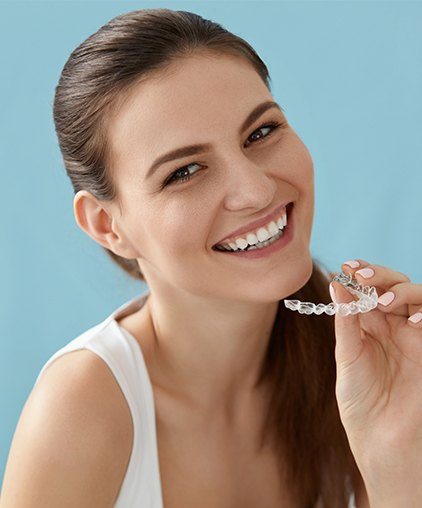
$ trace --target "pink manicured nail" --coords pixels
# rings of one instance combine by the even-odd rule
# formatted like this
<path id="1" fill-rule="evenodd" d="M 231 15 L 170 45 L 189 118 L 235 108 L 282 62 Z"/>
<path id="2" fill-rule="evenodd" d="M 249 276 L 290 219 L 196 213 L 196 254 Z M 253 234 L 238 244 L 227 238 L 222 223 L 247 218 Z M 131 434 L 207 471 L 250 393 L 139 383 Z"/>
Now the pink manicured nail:
<path id="1" fill-rule="evenodd" d="M 364 278 L 369 278 L 373 276 L 375 272 L 374 271 L 373 269 L 369 268 L 364 268 L 360 270 L 359 269 L 356 273 L 355 271 L 355 275 L 357 274 L 362 276 Z"/>
<path id="2" fill-rule="evenodd" d="M 378 303 L 380 303 L 385 306 L 389 304 L 394 300 L 395 296 L 393 292 L 390 291 L 383 294 L 383 295 L 378 298 Z"/>
<path id="3" fill-rule="evenodd" d="M 417 312 L 408 318 L 408 320 L 415 324 L 419 323 L 422 319 L 422 312 Z"/>
<path id="4" fill-rule="evenodd" d="M 356 260 L 350 260 L 343 263 L 351 267 L 352 268 L 356 268 L 360 266 L 360 263 Z"/>

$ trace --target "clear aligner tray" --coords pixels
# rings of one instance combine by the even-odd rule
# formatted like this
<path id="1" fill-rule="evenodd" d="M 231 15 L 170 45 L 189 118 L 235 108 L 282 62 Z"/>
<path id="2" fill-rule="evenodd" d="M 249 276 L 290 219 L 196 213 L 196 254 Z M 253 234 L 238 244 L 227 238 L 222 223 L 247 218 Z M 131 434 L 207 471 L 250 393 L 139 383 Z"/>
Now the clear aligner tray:
<path id="1" fill-rule="evenodd" d="M 310 314 L 314 313 L 318 315 L 324 313 L 331 315 L 336 314 L 345 315 L 368 312 L 377 307 L 378 301 L 378 295 L 375 287 L 371 286 L 365 286 L 357 282 L 351 275 L 347 275 L 342 272 L 335 276 L 332 280 L 340 283 L 352 294 L 357 296 L 360 300 L 347 303 L 342 303 L 338 304 L 333 302 L 327 305 L 321 303 L 317 304 L 310 302 L 302 302 L 298 300 L 284 300 L 285 305 L 288 309 L 296 311 L 302 314 Z"/>

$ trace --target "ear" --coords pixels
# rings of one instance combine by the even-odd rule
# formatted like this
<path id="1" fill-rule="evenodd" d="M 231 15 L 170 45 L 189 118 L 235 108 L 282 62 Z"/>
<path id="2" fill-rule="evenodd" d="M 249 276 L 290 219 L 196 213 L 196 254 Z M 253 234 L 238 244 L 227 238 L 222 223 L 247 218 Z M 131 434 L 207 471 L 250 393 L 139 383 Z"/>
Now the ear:
<path id="1" fill-rule="evenodd" d="M 112 204 L 108 207 L 103 203 L 97 200 L 92 194 L 85 190 L 81 190 L 75 195 L 73 203 L 73 208 L 75 219 L 79 227 L 100 245 L 112 251 L 119 256 L 129 259 L 133 259 L 140 256 L 131 245 L 122 232 L 119 231 L 118 224 L 113 215 L 112 210 L 113 206 Z"/>

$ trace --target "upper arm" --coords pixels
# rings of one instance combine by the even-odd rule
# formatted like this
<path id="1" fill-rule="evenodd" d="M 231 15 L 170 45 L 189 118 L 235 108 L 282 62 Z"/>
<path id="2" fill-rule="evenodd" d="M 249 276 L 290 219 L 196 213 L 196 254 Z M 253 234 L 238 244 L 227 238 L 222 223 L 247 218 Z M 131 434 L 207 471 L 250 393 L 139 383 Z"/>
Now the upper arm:
<path id="1" fill-rule="evenodd" d="M 130 411 L 113 375 L 104 361 L 88 350 L 77 350 L 56 359 L 45 370 L 25 403 L 14 434 L 7 462 L 0 501 L 0 508 L 77 507 L 109 507 L 113 506 L 126 470 L 132 446 L 132 425 Z"/>

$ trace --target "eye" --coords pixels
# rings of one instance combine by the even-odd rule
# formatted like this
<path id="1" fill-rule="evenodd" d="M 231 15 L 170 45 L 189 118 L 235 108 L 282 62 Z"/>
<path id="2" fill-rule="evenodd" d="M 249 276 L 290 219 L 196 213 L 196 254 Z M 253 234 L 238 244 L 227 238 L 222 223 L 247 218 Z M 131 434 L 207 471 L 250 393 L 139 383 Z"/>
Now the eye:
<path id="1" fill-rule="evenodd" d="M 275 130 L 282 125 L 285 125 L 278 122 L 270 122 L 264 125 L 263 125 L 256 130 L 250 135 L 248 139 L 254 136 L 261 131 L 261 130 L 270 128 L 270 132 L 269 133 L 254 140 L 253 142 L 259 142 L 263 140 L 267 137 Z"/>
<path id="2" fill-rule="evenodd" d="M 185 166 L 179 168 L 171 174 L 169 178 L 164 182 L 163 187 L 172 184 L 173 181 L 178 183 L 186 181 L 191 179 L 192 175 L 193 174 L 189 173 L 189 168 L 193 166 L 200 166 L 200 165 L 196 163 L 192 163 Z M 176 178 L 177 173 L 178 174 L 182 174 L 185 173 L 185 175 L 180 178 Z"/>
<path id="3" fill-rule="evenodd" d="M 182 183 L 187 181 L 191 179 L 198 171 L 194 172 L 193 174 L 189 173 L 189 168 L 193 166 L 200 166 L 200 164 L 194 163 L 189 164 L 181 167 L 174 171 L 169 177 L 163 184 L 161 188 L 163 188 L 168 185 L 172 185 L 174 183 Z M 248 144 L 260 142 L 264 140 L 274 131 L 281 126 L 285 126 L 287 123 L 274 122 L 270 122 L 263 125 L 256 130 L 249 136 L 248 140 L 254 136 L 256 137 Z M 261 134 L 257 139 L 256 134 L 265 129 L 271 129 L 268 133 L 264 135 Z M 177 174 L 184 174 L 181 178 L 177 178 Z"/>

